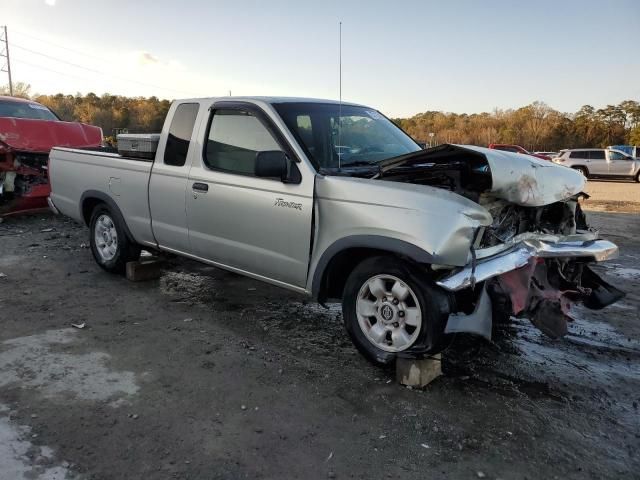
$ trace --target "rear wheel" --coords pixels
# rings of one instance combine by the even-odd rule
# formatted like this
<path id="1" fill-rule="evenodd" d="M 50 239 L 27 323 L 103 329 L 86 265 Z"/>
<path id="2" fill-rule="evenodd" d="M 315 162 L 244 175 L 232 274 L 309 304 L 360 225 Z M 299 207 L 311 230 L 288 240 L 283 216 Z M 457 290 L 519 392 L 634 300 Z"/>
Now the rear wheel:
<path id="1" fill-rule="evenodd" d="M 581 167 L 579 166 L 577 167 L 571 167 L 575 170 L 579 172 L 586 178 L 588 178 L 588 171 L 585 167 Z"/>
<path id="2" fill-rule="evenodd" d="M 112 273 L 124 273 L 127 262 L 139 259 L 141 249 L 127 237 L 122 220 L 119 214 L 115 213 L 105 204 L 100 204 L 94 208 L 91 216 L 90 225 L 90 242 L 91 250 L 95 260 L 101 268 Z"/>
<path id="3" fill-rule="evenodd" d="M 354 269 L 347 280 L 344 291 L 342 306 L 346 330 L 357 348 L 369 361 L 379 365 L 389 364 L 400 354 L 417 354 L 436 353 L 443 347 L 444 329 L 448 315 L 448 303 L 446 295 L 430 282 L 426 275 L 413 265 L 392 257 L 374 257 L 365 260 Z"/>

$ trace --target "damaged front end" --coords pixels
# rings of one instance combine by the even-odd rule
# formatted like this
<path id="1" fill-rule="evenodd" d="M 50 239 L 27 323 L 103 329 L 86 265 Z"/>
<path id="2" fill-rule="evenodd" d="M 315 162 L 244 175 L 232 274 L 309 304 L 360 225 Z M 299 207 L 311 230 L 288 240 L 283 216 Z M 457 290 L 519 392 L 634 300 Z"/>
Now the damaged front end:
<path id="1" fill-rule="evenodd" d="M 552 260 L 532 257 L 525 267 L 500 275 L 488 283 L 490 295 L 507 308 L 496 314 L 522 316 L 530 319 L 535 326 L 551 338 L 559 338 L 567 333 L 568 323 L 574 320 L 570 313 L 572 304 L 579 302 L 592 309 L 600 309 L 622 298 L 624 294 L 600 278 L 588 267 L 586 262 L 572 261 L 556 259 Z"/>
<path id="2" fill-rule="evenodd" d="M 15 151 L 4 143 L 0 141 L 0 216 L 31 210 L 43 209 L 47 207 L 46 200 L 50 191 L 48 183 L 47 168 L 48 154 L 44 153 L 23 152 Z"/>
<path id="3" fill-rule="evenodd" d="M 463 267 L 433 265 L 436 283 L 450 294 L 450 313 L 446 328 L 446 333 L 467 332 L 491 338 L 492 324 L 515 316 L 529 318 L 536 327 L 552 338 L 562 337 L 567 331 L 573 304 L 580 303 L 591 309 L 600 309 L 622 298 L 624 293 L 604 281 L 588 266 L 592 263 L 615 258 L 618 253 L 617 245 L 597 237 L 598 233 L 589 228 L 580 206 L 585 180 L 579 173 L 563 167 L 516 155 L 477 147 L 446 145 L 392 160 L 382 166 L 379 178 L 390 181 L 424 184 L 453 191 L 474 201 L 487 210 L 493 218 L 491 225 L 479 228 L 470 249 L 470 261 Z"/>
<path id="4" fill-rule="evenodd" d="M 452 294 L 454 308 L 447 325 L 447 333 L 465 332 L 474 333 L 491 339 L 492 323 L 504 321 L 511 316 L 529 318 L 536 327 L 551 338 L 558 338 L 567 334 L 568 322 L 573 321 L 571 310 L 574 303 L 581 303 L 591 309 L 601 309 L 625 296 L 622 292 L 603 280 L 589 268 L 589 263 L 615 258 L 619 249 L 614 244 L 606 240 L 598 240 L 589 235 L 581 239 L 579 234 L 556 240 L 547 236 L 545 240 L 529 238 L 516 243 L 504 252 L 479 260 L 475 263 L 438 279 L 437 284 Z"/>
<path id="5" fill-rule="evenodd" d="M 47 209 L 47 199 L 50 193 L 48 178 L 48 158 L 51 148 L 55 146 L 80 147 L 99 147 L 103 141 L 101 128 L 74 122 L 26 118 L 0 117 L 0 217 L 7 215 L 43 209 Z"/>

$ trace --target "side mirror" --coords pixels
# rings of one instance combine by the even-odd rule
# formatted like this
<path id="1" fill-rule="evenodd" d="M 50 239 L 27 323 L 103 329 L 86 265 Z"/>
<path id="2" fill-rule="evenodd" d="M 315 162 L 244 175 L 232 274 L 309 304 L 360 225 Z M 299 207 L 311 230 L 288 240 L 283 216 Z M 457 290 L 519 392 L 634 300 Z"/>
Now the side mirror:
<path id="1" fill-rule="evenodd" d="M 282 151 L 261 151 L 256 153 L 254 172 L 256 177 L 271 178 L 276 178 L 282 181 L 287 179 L 289 161 L 287 155 Z"/>

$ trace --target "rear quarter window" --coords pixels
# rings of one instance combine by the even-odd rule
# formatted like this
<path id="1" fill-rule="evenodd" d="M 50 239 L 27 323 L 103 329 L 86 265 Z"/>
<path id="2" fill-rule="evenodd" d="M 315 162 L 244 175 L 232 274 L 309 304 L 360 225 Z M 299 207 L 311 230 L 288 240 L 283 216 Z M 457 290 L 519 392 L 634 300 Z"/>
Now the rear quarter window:
<path id="1" fill-rule="evenodd" d="M 571 151 L 569 158 L 576 159 L 587 159 L 588 157 L 588 152 L 584 151 L 573 151 L 572 153 Z"/>
<path id="2" fill-rule="evenodd" d="M 194 127 L 199 108 L 199 104 L 195 103 L 182 103 L 176 109 L 169 130 L 164 156 L 164 164 L 174 166 L 184 166 L 185 164 Z"/>

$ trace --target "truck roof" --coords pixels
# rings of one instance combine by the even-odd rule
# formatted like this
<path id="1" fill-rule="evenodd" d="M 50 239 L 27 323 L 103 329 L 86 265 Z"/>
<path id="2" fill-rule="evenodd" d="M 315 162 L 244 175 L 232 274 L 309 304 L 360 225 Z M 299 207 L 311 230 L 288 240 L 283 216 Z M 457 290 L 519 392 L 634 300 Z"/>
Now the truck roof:
<path id="1" fill-rule="evenodd" d="M 271 104 L 286 103 L 310 103 L 339 104 L 351 106 L 366 107 L 365 105 L 350 102 L 334 100 L 313 98 L 297 97 L 271 96 L 226 96 L 222 97 L 211 97 L 197 98 L 181 99 L 175 100 L 180 102 L 191 101 L 228 101 L 235 101 L 262 102 Z"/>

